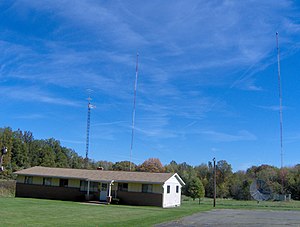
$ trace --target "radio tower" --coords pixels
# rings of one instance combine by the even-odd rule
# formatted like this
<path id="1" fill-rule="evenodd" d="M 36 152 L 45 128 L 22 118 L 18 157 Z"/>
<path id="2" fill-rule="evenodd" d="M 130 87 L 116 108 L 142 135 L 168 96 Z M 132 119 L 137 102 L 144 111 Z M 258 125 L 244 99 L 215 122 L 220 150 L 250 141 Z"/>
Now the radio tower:
<path id="1" fill-rule="evenodd" d="M 137 83 L 138 77 L 138 56 L 139 56 L 137 52 L 136 57 L 136 74 L 134 90 L 134 101 L 133 105 L 132 120 L 132 134 L 131 139 L 130 156 L 129 167 L 129 171 L 131 171 L 132 161 L 132 153 L 134 137 L 135 118 L 136 102 Z"/>
<path id="2" fill-rule="evenodd" d="M 280 53 L 278 37 L 278 32 L 276 32 L 276 39 L 277 53 L 277 57 L 278 75 L 278 81 L 279 97 L 280 107 L 279 105 L 280 123 L 280 147 L 281 165 L 281 192 L 284 193 L 284 183 L 283 164 L 283 132 L 282 107 L 282 89 L 281 84 L 280 65 Z"/>
<path id="3" fill-rule="evenodd" d="M 88 168 L 88 157 L 89 145 L 89 141 L 90 125 L 90 115 L 91 109 L 92 109 L 96 107 L 92 105 L 91 102 L 92 98 L 91 100 L 90 94 L 88 98 L 87 97 L 88 103 L 88 107 L 87 122 L 86 139 L 86 151 L 85 164 L 85 168 Z M 90 89 L 89 92 L 91 91 Z"/>

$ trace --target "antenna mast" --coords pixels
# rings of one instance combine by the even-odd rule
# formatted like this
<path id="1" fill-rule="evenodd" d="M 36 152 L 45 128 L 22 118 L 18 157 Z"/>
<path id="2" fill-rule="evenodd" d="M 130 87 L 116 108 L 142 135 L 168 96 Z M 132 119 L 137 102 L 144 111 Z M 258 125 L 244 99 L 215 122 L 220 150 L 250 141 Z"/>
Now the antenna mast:
<path id="1" fill-rule="evenodd" d="M 88 98 L 87 97 L 88 103 L 88 107 L 87 122 L 86 139 L 86 151 L 85 164 L 85 168 L 88 168 L 88 156 L 89 146 L 89 142 L 90 126 L 90 113 L 92 108 L 96 108 L 91 103 L 92 98 L 91 100 L 90 94 Z M 89 89 L 88 92 L 89 92 L 93 91 Z"/>
<path id="2" fill-rule="evenodd" d="M 133 105 L 132 120 L 132 130 L 131 143 L 130 152 L 130 156 L 129 171 L 131 171 L 132 157 L 133 142 L 134 138 L 134 134 L 135 120 L 136 104 L 136 94 L 137 88 L 138 72 L 138 58 L 139 54 L 137 52 L 136 57 L 136 73 L 134 89 L 134 101 Z"/>
<path id="3" fill-rule="evenodd" d="M 283 166 L 283 131 L 282 108 L 282 90 L 281 83 L 280 66 L 280 54 L 279 45 L 278 36 L 278 32 L 276 32 L 276 36 L 277 54 L 278 72 L 278 84 L 279 94 L 280 106 L 279 110 L 280 118 L 280 147 L 281 165 L 282 183 L 282 194 L 283 192 L 283 174 L 282 170 Z"/>

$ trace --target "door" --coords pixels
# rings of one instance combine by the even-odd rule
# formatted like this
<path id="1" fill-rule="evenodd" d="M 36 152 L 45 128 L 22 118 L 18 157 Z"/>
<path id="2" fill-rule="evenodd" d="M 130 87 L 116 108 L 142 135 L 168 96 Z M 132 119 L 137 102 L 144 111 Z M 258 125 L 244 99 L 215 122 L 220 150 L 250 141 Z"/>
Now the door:
<path id="1" fill-rule="evenodd" d="M 106 201 L 108 186 L 108 184 L 106 183 L 101 183 L 100 192 L 100 201 L 104 201 L 105 200 Z"/>

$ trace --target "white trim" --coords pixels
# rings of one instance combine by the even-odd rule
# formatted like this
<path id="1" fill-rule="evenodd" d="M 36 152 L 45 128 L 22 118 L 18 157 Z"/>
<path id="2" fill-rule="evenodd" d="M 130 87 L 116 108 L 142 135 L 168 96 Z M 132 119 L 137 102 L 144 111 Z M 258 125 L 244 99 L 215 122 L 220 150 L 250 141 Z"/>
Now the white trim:
<path id="1" fill-rule="evenodd" d="M 89 193 L 90 189 L 90 181 L 88 179 L 87 183 L 88 181 L 87 190 L 87 195 L 89 198 L 90 191 Z"/>

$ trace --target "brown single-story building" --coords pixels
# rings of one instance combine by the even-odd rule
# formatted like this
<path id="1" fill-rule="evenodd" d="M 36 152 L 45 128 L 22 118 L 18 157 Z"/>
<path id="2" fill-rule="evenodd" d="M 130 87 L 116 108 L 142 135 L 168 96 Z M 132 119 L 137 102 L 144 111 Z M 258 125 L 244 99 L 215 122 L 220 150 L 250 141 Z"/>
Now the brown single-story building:
<path id="1" fill-rule="evenodd" d="M 181 202 L 181 188 L 185 184 L 177 173 L 160 173 L 138 172 L 113 171 L 97 170 L 55 168 L 37 166 L 15 172 L 17 174 L 16 193 L 16 197 L 23 197 L 53 199 L 79 201 L 90 200 L 109 201 L 116 198 L 123 204 L 136 205 L 145 205 L 165 207 L 171 207 L 180 206 Z"/>

